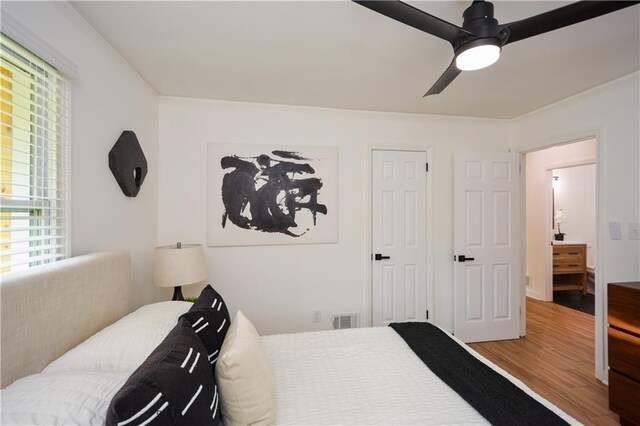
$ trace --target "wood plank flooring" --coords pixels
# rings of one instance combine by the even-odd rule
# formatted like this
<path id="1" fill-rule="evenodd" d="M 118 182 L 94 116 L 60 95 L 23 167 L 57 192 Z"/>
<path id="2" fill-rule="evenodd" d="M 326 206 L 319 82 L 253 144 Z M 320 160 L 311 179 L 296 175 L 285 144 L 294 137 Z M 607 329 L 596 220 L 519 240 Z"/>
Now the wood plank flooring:
<path id="1" fill-rule="evenodd" d="M 517 340 L 478 343 L 470 344 L 472 348 L 522 381 L 532 389 L 586 425 L 615 425 L 619 424 L 617 415 L 608 409 L 608 391 L 606 386 L 595 378 L 594 347 L 595 317 L 588 314 L 577 311 L 549 302 L 527 299 L 527 336 Z"/>

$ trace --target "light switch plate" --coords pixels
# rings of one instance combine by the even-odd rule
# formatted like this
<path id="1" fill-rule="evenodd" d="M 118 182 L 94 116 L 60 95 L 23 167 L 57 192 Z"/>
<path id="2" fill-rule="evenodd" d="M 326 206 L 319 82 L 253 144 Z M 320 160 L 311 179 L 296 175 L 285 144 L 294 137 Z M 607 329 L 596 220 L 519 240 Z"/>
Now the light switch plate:
<path id="1" fill-rule="evenodd" d="M 621 232 L 621 223 L 619 222 L 609 222 L 609 228 L 610 238 L 613 240 L 621 240 L 622 237 Z"/>
<path id="2" fill-rule="evenodd" d="M 628 224 L 628 238 L 632 240 L 640 240 L 640 223 L 637 222 L 633 223 L 633 222 Z"/>

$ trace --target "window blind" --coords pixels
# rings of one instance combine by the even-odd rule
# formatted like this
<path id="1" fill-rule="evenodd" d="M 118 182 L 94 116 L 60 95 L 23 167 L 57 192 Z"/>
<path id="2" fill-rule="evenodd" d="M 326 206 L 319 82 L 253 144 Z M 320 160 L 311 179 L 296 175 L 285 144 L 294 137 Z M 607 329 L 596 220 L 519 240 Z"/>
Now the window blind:
<path id="1" fill-rule="evenodd" d="M 0 33 L 1 125 L 0 170 L 0 273 L 18 270 L 58 260 L 67 257 L 69 250 L 69 210 L 68 177 L 69 143 L 69 85 L 56 69 L 5 35 Z"/>

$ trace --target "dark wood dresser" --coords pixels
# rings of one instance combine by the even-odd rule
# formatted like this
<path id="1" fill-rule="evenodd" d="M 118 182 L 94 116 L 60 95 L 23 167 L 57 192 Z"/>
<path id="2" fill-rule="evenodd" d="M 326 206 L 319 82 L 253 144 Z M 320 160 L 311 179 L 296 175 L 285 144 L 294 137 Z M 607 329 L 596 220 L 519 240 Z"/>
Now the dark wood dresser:
<path id="1" fill-rule="evenodd" d="M 608 285 L 608 343 L 609 373 L 609 408 L 620 416 L 621 425 L 640 425 L 640 282 L 630 282 L 628 283 L 612 283 Z"/>

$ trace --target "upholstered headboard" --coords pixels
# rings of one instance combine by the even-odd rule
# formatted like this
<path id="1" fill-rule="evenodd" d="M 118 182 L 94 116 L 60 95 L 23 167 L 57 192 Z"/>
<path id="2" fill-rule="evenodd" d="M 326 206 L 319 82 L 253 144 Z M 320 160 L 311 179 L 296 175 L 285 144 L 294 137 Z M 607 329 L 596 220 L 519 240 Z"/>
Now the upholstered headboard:
<path id="1" fill-rule="evenodd" d="M 90 336 L 128 313 L 131 272 L 130 256 L 126 251 L 110 251 L 83 255 L 21 272 L 10 273 L 0 277 L 1 330 L 0 387 L 5 387 L 21 377 L 39 372 L 52 361 Z"/>

